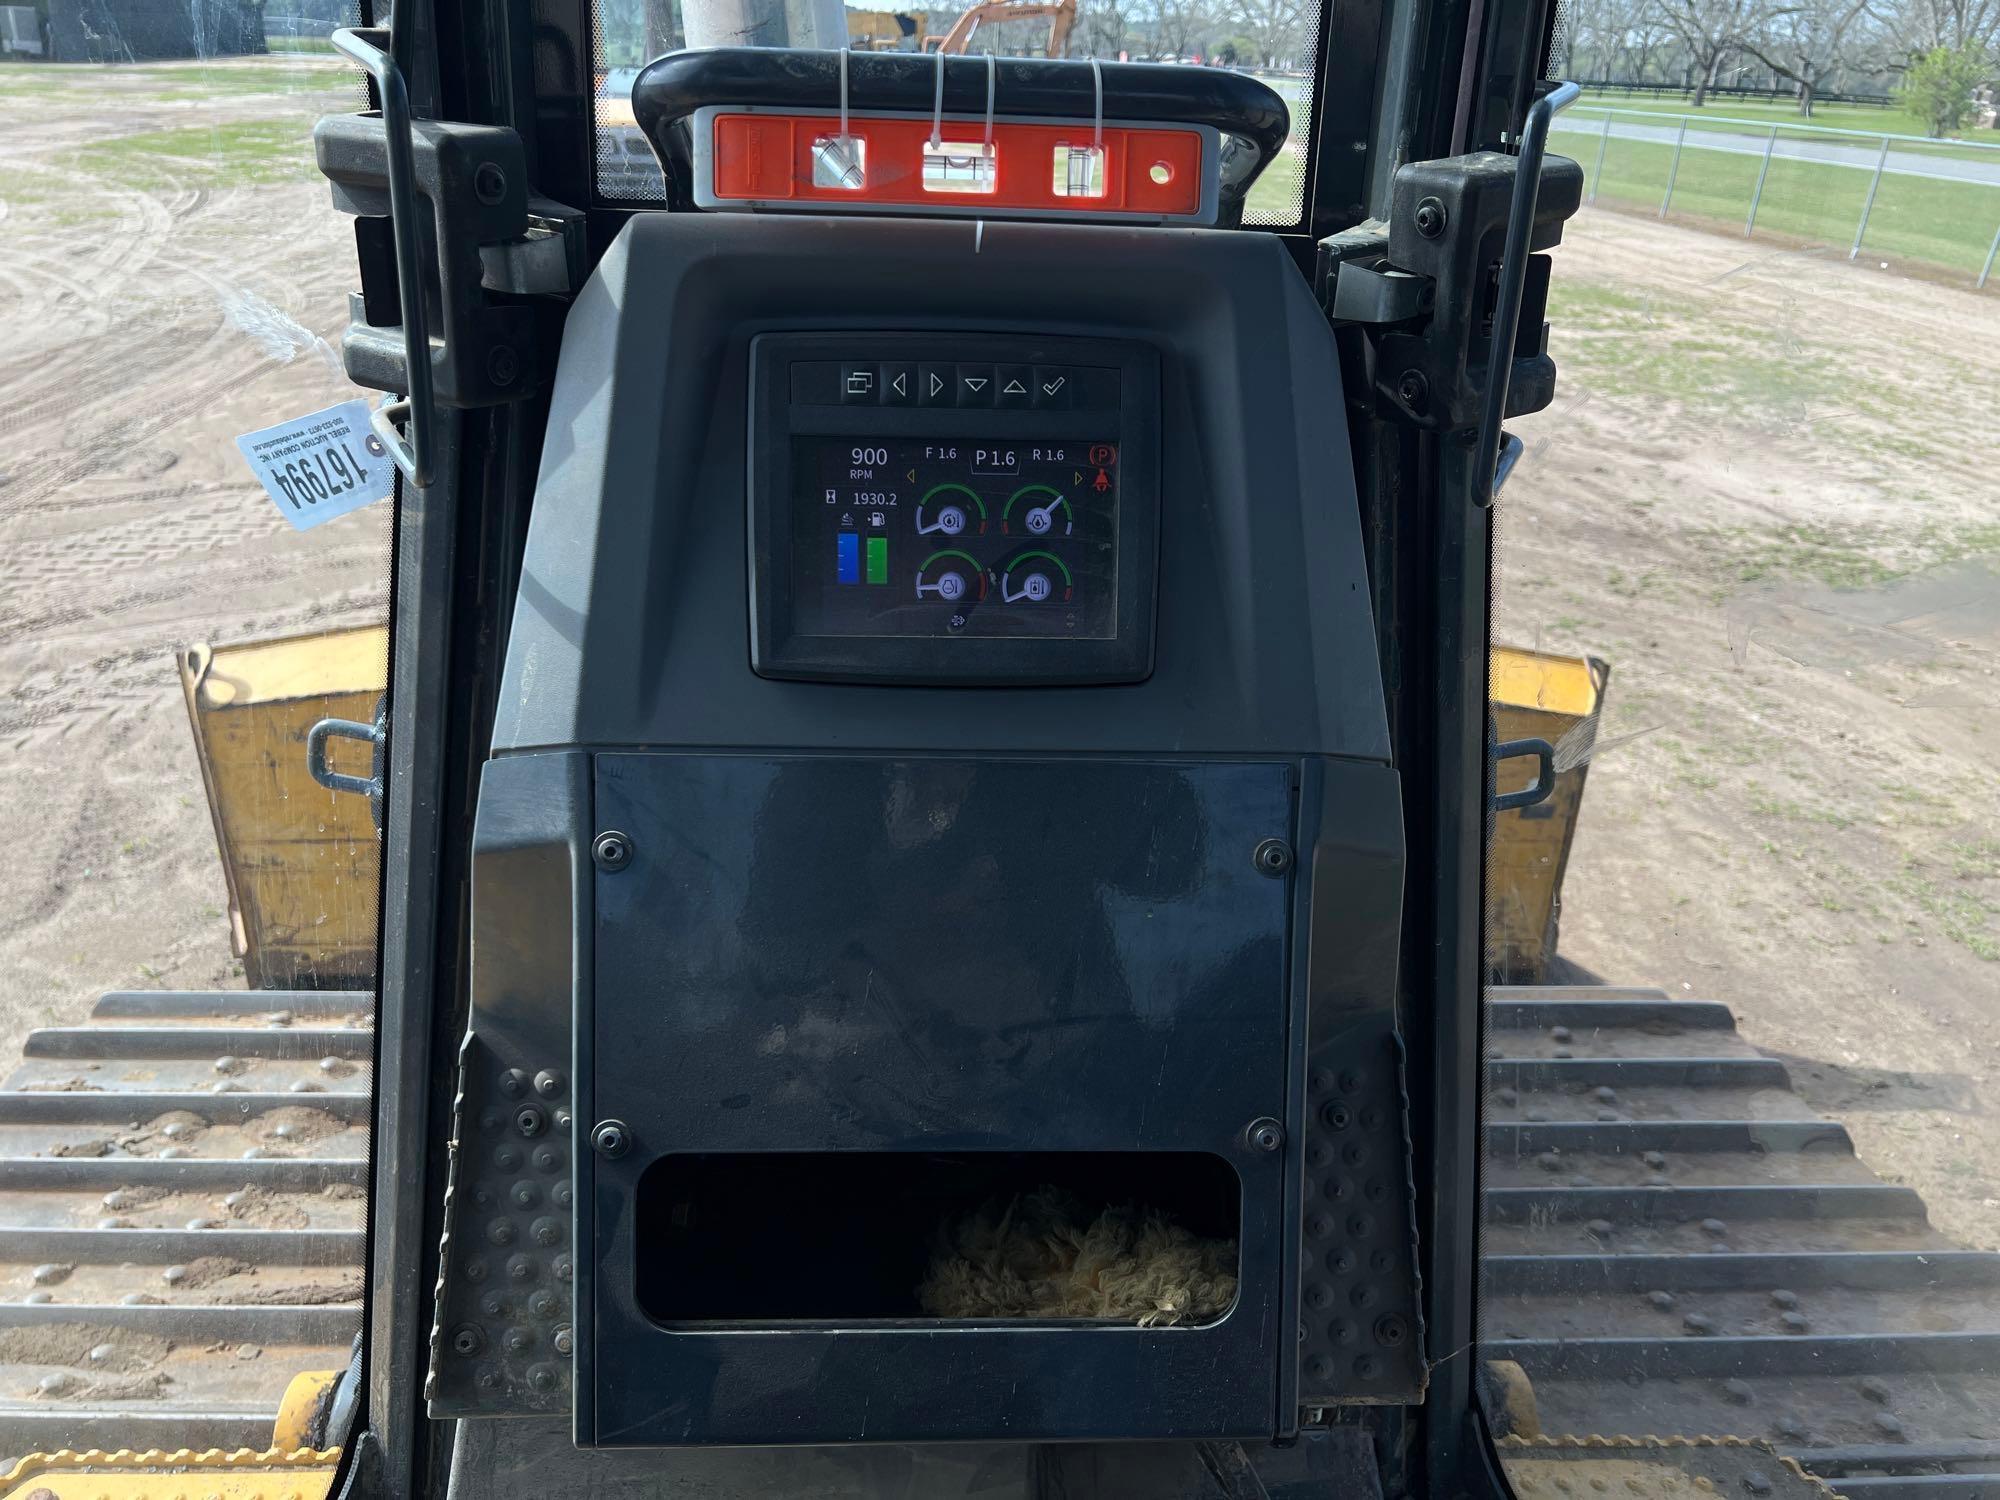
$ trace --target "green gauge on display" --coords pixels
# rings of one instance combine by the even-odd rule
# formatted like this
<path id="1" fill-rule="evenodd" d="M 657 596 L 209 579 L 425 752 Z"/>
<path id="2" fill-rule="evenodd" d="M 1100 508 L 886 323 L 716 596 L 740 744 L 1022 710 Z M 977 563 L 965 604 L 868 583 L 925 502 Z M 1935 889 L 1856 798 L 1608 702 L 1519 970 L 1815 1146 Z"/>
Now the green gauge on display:
<path id="1" fill-rule="evenodd" d="M 1002 534 L 1010 534 L 1018 527 L 1033 536 L 1066 536 L 1072 531 L 1073 515 L 1068 499 L 1050 485 L 1037 483 L 1025 486 L 1012 493 L 1003 509 L 1001 526 Z"/>
<path id="2" fill-rule="evenodd" d="M 1001 601 L 1008 604 L 1019 603 L 1068 602 L 1073 596 L 1073 580 L 1069 568 L 1052 553 L 1040 549 L 1024 553 L 1013 560 L 1001 575 Z"/>

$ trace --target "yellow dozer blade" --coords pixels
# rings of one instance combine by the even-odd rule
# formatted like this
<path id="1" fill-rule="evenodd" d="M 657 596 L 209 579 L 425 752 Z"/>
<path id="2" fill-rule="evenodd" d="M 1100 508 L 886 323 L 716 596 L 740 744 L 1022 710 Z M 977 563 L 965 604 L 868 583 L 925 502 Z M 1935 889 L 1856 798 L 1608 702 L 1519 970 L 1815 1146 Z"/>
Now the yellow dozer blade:
<path id="1" fill-rule="evenodd" d="M 304 743 L 313 723 L 326 717 L 370 721 L 386 686 L 387 627 L 369 626 L 234 646 L 193 645 L 181 652 L 180 671 L 229 893 L 232 944 L 252 988 L 367 988 L 373 977 L 379 847 L 365 799 L 326 791 L 308 773 Z M 1555 795 L 1536 806 L 1496 815 L 1488 864 L 1486 963 L 1490 978 L 1519 983 L 1543 980 L 1555 951 L 1562 883 L 1609 671 L 1603 661 L 1496 645 L 1490 654 L 1491 703 L 1500 740 L 1541 737 L 1557 747 Z M 1498 792 L 1516 791 L 1536 774 L 1530 758 L 1502 762 L 1495 781 Z M 336 769 L 368 775 L 366 747 L 335 740 Z"/>
<path id="2" fill-rule="evenodd" d="M 371 625 L 232 647 L 197 644 L 180 652 L 181 679 L 228 889 L 232 945 L 252 989 L 372 988 L 375 966 L 379 845 L 367 797 L 330 792 L 312 780 L 305 747 L 312 725 L 326 717 L 371 722 L 386 684 L 387 627 Z M 334 769 L 366 778 L 371 770 L 367 746 L 336 740 L 328 748 Z"/>
<path id="3" fill-rule="evenodd" d="M 1489 980 L 1516 983 L 1543 982 L 1556 951 L 1560 911 L 1560 894 L 1609 673 L 1608 664 L 1597 658 L 1556 655 L 1496 645 L 1489 656 L 1489 698 L 1499 741 L 1538 737 L 1556 748 L 1554 793 L 1538 805 L 1496 813 L 1488 849 L 1484 963 Z M 1533 758 L 1521 757 L 1502 761 L 1495 774 L 1495 791 L 1504 794 L 1528 786 L 1538 772 Z"/>

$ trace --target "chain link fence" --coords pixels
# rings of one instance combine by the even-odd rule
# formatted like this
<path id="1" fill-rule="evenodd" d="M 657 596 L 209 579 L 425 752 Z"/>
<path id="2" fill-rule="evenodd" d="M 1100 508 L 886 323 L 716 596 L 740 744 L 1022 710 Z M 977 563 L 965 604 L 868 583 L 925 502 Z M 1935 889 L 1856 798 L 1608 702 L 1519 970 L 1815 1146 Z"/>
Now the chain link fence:
<path id="1" fill-rule="evenodd" d="M 1885 267 L 1925 272 L 1985 289 L 2000 251 L 2000 145 L 1748 119 L 1579 105 L 1558 118 L 1551 144 L 1586 167 L 1586 201 L 1743 234 L 1780 237 L 1810 247 L 1845 251 L 1851 261 L 1871 256 Z"/>

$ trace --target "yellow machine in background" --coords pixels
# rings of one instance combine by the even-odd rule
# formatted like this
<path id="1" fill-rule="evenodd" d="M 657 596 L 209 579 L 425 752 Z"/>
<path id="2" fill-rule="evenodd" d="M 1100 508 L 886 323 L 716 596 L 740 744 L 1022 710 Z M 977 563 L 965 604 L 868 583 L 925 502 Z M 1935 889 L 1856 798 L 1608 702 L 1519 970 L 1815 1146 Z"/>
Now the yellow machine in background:
<path id="1" fill-rule="evenodd" d="M 855 50 L 918 50 L 918 39 L 930 36 L 929 15 L 926 11 L 866 11 L 848 8 L 845 15 L 850 47 Z"/>
<path id="2" fill-rule="evenodd" d="M 234 646 L 192 645 L 179 654 L 181 679 L 228 890 L 232 946 L 253 989 L 371 989 L 374 984 L 379 846 L 367 797 L 331 792 L 315 781 L 308 767 L 307 740 L 315 723 L 331 718 L 371 722 L 386 688 L 387 627 L 378 625 Z M 350 743 L 328 751 L 337 768 L 363 778 L 370 774 L 368 750 Z"/>
<path id="3" fill-rule="evenodd" d="M 1077 0 L 984 0 L 957 14 L 943 33 L 931 30 L 932 11 L 846 11 L 849 45 L 856 50 L 909 50 L 962 56 L 973 50 L 973 40 L 982 27 L 1024 20 L 1047 19 L 1051 25 L 1041 54 L 1054 59 L 1068 55 L 1068 39 L 1077 18 Z"/>
<path id="4" fill-rule="evenodd" d="M 1068 56 L 1068 39 L 1077 17 L 1076 0 L 987 0 L 962 13 L 942 38 L 925 38 L 922 49 L 949 55 L 962 55 L 972 51 L 974 39 L 982 27 L 1015 21 L 1046 18 L 1051 22 L 1043 54 L 1051 59 Z"/>

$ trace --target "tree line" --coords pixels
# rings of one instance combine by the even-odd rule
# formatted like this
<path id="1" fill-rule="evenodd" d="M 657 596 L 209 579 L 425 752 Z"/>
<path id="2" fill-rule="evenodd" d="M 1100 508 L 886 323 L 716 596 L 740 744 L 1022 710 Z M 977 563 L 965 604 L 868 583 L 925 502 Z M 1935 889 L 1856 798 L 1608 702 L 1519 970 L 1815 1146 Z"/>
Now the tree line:
<path id="1" fill-rule="evenodd" d="M 1320 15 L 1320 0 L 1081 0 L 1068 45 L 1069 56 L 1142 61 L 1200 61 L 1223 66 L 1283 71 L 1310 68 Z M 682 0 L 598 0 L 596 11 L 604 66 L 629 67 L 686 44 Z M 975 51 L 1041 56 L 1050 32 L 1046 16 L 1031 19 L 991 21 L 981 29 Z M 924 32 L 941 37 L 972 0 L 946 0 L 929 8 L 897 6 L 892 0 L 862 0 L 862 8 L 922 17 Z M 839 45 L 838 39 L 819 38 L 801 21 L 799 0 L 759 0 L 771 14 L 774 32 L 801 45 Z"/>
<path id="2" fill-rule="evenodd" d="M 1070 42 L 1070 55 L 1115 59 L 1122 55 L 1134 61 L 1195 60 L 1225 66 L 1287 71 L 1310 67 L 1320 10 L 1317 0 L 1079 0 L 1078 20 Z"/>
<path id="3" fill-rule="evenodd" d="M 1595 82 L 1668 84 L 1687 88 L 1698 108 L 1715 88 L 1745 86 L 1788 91 L 1808 118 L 1819 96 L 1828 92 L 1901 96 L 1941 134 L 1959 130 L 1975 113 L 1978 99 L 2000 72 L 2000 0 L 1569 0 L 1555 72 Z"/>

